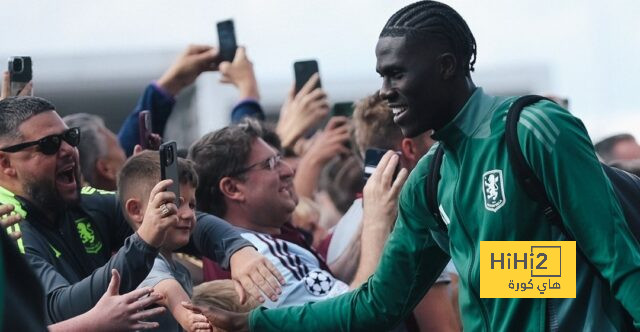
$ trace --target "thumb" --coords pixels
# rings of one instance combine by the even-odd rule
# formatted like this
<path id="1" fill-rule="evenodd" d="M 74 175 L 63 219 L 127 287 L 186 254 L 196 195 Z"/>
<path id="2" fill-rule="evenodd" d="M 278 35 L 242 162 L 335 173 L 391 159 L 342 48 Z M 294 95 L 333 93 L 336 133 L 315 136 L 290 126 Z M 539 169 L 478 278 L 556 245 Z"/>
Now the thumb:
<path id="1" fill-rule="evenodd" d="M 295 88 L 295 84 L 296 83 L 292 84 L 289 90 L 288 95 L 287 97 L 289 101 L 293 100 L 296 96 Z"/>
<path id="2" fill-rule="evenodd" d="M 244 46 L 238 46 L 236 52 L 234 59 L 234 62 L 238 62 L 242 61 L 246 59 L 246 51 Z"/>
<path id="3" fill-rule="evenodd" d="M 120 276 L 117 270 L 112 268 L 111 272 L 112 276 L 106 292 L 106 294 L 107 294 L 114 296 L 120 295 L 119 294 L 120 280 Z"/>
<path id="4" fill-rule="evenodd" d="M 2 89 L 0 95 L 0 100 L 9 97 L 10 95 L 11 88 L 10 87 L 10 74 L 8 71 L 4 71 L 3 74 Z"/>
<path id="5" fill-rule="evenodd" d="M 245 291 L 239 281 L 235 280 L 233 280 L 235 290 L 239 297 L 239 302 L 242 306 L 243 303 L 244 305 L 247 300 L 247 296 Z"/>
<path id="6" fill-rule="evenodd" d="M 220 73 L 225 74 L 230 70 L 231 64 L 231 63 L 227 61 L 224 61 L 219 64 L 219 69 Z"/>

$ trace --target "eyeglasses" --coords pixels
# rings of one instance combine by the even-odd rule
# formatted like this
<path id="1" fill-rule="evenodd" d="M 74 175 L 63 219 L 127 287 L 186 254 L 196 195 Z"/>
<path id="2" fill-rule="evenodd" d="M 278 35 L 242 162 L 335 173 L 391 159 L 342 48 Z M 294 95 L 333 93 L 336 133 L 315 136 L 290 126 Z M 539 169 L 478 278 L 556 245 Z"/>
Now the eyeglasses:
<path id="1" fill-rule="evenodd" d="M 11 153 L 17 152 L 32 146 L 38 146 L 39 151 L 46 155 L 52 155 L 57 153 L 63 140 L 73 147 L 75 147 L 79 144 L 80 138 L 80 130 L 78 127 L 74 127 L 67 130 L 60 134 L 50 135 L 35 141 L 25 142 L 0 149 L 0 151 Z"/>
<path id="2" fill-rule="evenodd" d="M 258 166 L 262 169 L 267 169 L 271 171 L 275 170 L 282 161 L 282 157 L 279 153 L 266 159 L 234 172 L 229 176 L 235 176 L 249 171 L 254 168 Z"/>

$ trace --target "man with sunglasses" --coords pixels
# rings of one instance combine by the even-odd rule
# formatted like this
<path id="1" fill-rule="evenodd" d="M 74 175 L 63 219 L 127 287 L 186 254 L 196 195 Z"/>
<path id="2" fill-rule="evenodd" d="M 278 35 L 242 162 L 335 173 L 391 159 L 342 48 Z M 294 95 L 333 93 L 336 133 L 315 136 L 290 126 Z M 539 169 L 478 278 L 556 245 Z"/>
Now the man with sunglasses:
<path id="1" fill-rule="evenodd" d="M 19 226 L 24 238 L 17 241 L 18 247 L 44 287 L 45 293 L 45 313 L 49 325 L 90 311 L 107 289 L 113 268 L 122 274 L 120 291 L 124 293 L 135 289 L 149 273 L 168 229 L 177 222 L 174 193 L 164 192 L 157 205 L 146 210 L 144 224 L 133 234 L 113 193 L 89 188 L 80 189 L 79 157 L 77 148 L 81 134 L 77 128 L 67 128 L 51 103 L 39 97 L 11 97 L 0 101 L 0 203 L 13 205 L 25 221 Z M 187 250 L 193 254 L 198 254 L 198 249 L 208 257 L 224 265 L 233 267 L 234 279 L 252 296 L 260 298 L 259 289 L 268 296 L 277 298 L 279 276 L 274 267 L 234 230 L 222 221 L 211 216 L 196 227 Z"/>

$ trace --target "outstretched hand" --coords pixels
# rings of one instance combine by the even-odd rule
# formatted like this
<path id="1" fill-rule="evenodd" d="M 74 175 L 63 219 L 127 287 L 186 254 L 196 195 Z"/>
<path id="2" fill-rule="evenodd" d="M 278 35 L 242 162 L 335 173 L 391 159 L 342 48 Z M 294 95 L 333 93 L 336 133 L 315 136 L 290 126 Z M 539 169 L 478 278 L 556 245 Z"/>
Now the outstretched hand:
<path id="1" fill-rule="evenodd" d="M 87 313 L 92 319 L 92 325 L 96 331 L 119 331 L 142 330 L 151 329 L 159 327 L 158 322 L 147 322 L 143 321 L 166 311 L 165 307 L 157 307 L 149 309 L 145 308 L 161 299 L 161 295 L 154 293 L 152 288 L 147 287 L 135 290 L 123 295 L 119 295 L 120 281 L 120 276 L 116 269 L 112 269 L 112 276 L 107 290 L 95 306 Z"/>
<path id="2" fill-rule="evenodd" d="M 247 298 L 246 292 L 261 303 L 265 301 L 260 292 L 264 293 L 267 296 L 273 301 L 277 301 L 278 295 L 281 295 L 281 285 L 284 284 L 284 278 L 274 265 L 266 258 L 255 250 L 255 248 L 249 246 L 240 249 L 231 256 L 230 265 L 232 279 L 241 303 L 245 303 Z"/>
<path id="3" fill-rule="evenodd" d="M 239 313 L 231 312 L 218 308 L 210 306 L 197 306 L 187 302 L 182 302 L 183 307 L 197 313 L 204 315 L 212 326 L 218 331 L 220 330 L 227 331 L 248 332 L 249 330 L 248 313 Z"/>

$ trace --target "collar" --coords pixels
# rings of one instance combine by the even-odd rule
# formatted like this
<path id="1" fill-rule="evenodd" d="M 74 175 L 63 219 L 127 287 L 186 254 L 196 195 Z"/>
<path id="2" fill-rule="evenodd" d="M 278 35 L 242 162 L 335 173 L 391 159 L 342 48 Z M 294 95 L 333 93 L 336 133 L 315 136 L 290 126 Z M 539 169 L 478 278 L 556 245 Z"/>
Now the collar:
<path id="1" fill-rule="evenodd" d="M 444 147 L 454 147 L 464 140 L 473 137 L 477 138 L 488 137 L 490 133 L 491 114 L 496 106 L 499 102 L 501 98 L 485 94 L 482 88 L 478 87 L 474 91 L 465 104 L 452 121 L 433 134 L 433 138 L 444 143 Z"/>

